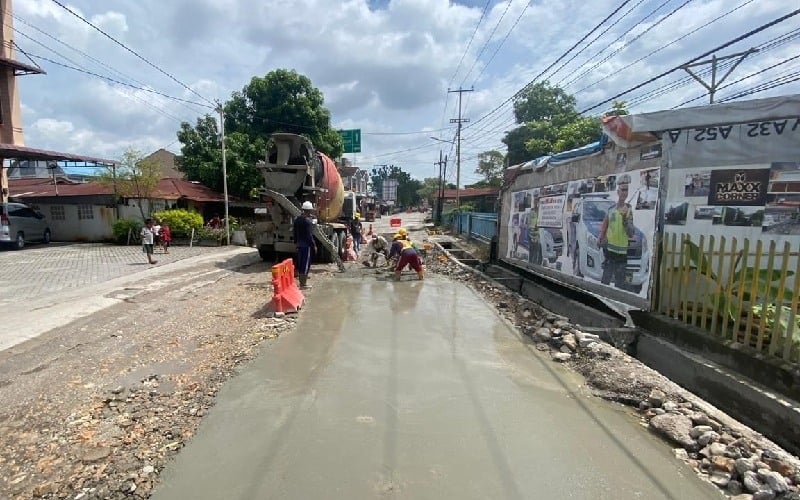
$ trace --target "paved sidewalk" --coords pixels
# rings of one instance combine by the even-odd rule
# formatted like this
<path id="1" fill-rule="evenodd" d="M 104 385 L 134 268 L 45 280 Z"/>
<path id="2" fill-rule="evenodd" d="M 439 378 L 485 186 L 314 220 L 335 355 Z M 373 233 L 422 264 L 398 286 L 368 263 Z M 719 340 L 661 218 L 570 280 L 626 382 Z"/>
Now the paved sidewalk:
<path id="1" fill-rule="evenodd" d="M 50 245 L 36 245 L 17 251 L 6 250 L 0 252 L 0 265 L 2 269 L 0 273 L 0 305 L 19 303 L 49 294 L 88 286 L 192 257 L 218 253 L 227 247 L 172 247 L 169 254 L 157 253 L 154 258 L 159 262 L 155 267 L 149 265 L 140 245 L 122 246 L 99 244 L 76 244 L 54 243 Z"/>

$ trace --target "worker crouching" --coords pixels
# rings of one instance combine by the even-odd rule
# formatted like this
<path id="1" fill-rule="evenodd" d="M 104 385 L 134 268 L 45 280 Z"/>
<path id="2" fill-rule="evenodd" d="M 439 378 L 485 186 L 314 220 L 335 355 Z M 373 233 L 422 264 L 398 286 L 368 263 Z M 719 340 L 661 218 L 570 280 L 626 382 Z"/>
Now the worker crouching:
<path id="1" fill-rule="evenodd" d="M 422 264 L 420 257 L 412 242 L 408 237 L 407 231 L 402 227 L 394 237 L 390 254 L 390 258 L 396 255 L 399 257 L 395 270 L 394 280 L 400 280 L 401 273 L 407 265 L 417 272 L 417 275 L 420 280 L 424 279 Z"/>

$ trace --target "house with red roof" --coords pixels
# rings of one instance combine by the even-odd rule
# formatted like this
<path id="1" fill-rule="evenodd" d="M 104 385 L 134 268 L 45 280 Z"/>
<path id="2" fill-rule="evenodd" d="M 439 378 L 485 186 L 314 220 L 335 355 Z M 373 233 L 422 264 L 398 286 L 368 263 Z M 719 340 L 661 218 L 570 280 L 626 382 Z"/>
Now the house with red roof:
<path id="1" fill-rule="evenodd" d="M 223 195 L 199 183 L 187 180 L 174 167 L 174 154 L 160 150 L 150 156 L 162 165 L 162 175 L 168 175 L 160 179 L 150 199 L 123 198 L 118 200 L 113 185 L 92 181 L 75 180 L 52 171 L 53 175 L 43 175 L 38 172 L 31 172 L 26 175 L 17 175 L 10 171 L 9 181 L 9 199 L 25 203 L 42 212 L 50 223 L 53 241 L 103 241 L 113 238 L 113 223 L 119 219 L 141 219 L 141 205 L 145 214 L 172 208 L 183 208 L 204 214 L 217 210 L 224 202 Z"/>

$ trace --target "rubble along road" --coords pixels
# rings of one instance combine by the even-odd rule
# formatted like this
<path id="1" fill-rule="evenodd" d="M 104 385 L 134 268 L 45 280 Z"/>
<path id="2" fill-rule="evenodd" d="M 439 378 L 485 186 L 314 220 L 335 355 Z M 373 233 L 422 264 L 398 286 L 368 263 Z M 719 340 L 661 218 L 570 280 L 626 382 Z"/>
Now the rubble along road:
<path id="1" fill-rule="evenodd" d="M 105 292 L 116 303 L 0 353 L 0 498 L 146 498 L 165 463 L 190 438 L 210 406 L 219 387 L 241 363 L 255 356 L 259 345 L 267 345 L 293 327 L 295 318 L 270 318 L 264 309 L 272 294 L 269 269 L 254 251 L 203 261 L 191 267 L 186 260 L 178 268 L 162 267 L 158 287 L 149 282 L 130 283 Z M 315 280 L 328 274 L 325 266 L 315 266 Z"/>

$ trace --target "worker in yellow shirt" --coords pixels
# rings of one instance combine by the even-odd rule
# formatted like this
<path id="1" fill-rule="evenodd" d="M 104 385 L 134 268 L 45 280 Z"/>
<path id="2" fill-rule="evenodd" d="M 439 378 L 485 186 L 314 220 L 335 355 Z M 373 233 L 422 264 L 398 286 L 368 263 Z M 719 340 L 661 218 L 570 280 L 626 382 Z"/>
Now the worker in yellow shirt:
<path id="1" fill-rule="evenodd" d="M 603 272 L 601 280 L 603 284 L 609 285 L 613 279 L 615 288 L 626 289 L 629 279 L 627 279 L 627 265 L 629 240 L 635 236 L 632 206 L 626 202 L 629 191 L 630 178 L 629 174 L 623 174 L 617 181 L 617 189 L 618 199 L 616 204 L 609 209 L 602 222 L 599 234 L 598 245 L 602 248 L 604 253 Z"/>

